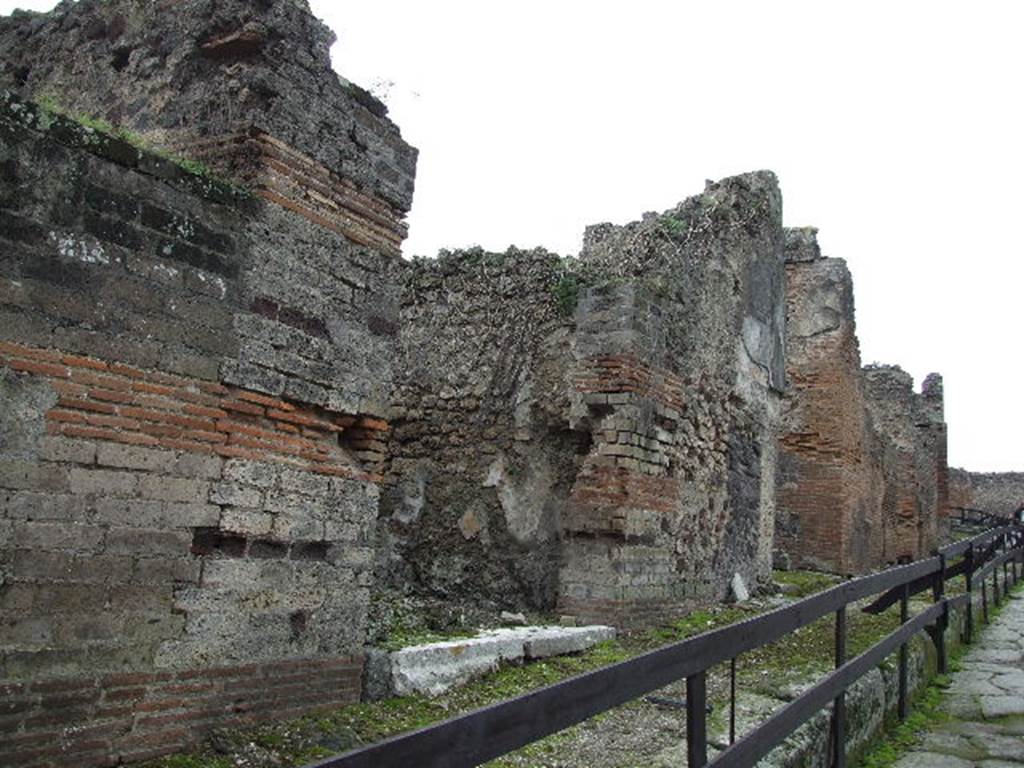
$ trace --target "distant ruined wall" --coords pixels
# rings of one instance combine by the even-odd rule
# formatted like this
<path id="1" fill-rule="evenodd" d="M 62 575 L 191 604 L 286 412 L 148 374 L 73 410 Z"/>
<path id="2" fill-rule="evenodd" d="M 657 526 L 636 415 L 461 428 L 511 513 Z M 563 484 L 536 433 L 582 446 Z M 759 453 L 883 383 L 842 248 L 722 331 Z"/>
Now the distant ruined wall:
<path id="1" fill-rule="evenodd" d="M 921 395 L 914 392 L 912 377 L 896 366 L 869 366 L 864 368 L 868 408 L 875 428 L 881 437 L 882 463 L 885 473 L 885 494 L 883 500 L 883 556 L 886 562 L 914 560 L 934 550 L 948 503 L 948 482 L 945 464 L 946 444 L 941 377 L 934 373 L 926 379 Z"/>
<path id="2" fill-rule="evenodd" d="M 62 4 L 52 15 L 22 14 L 0 20 L 3 84 L 74 112 L 89 112 L 133 125 L 158 144 L 194 130 L 222 88 L 262 84 L 232 124 L 276 132 L 273 142 L 311 142 L 256 165 L 291 179 L 288 194 L 249 175 L 255 196 L 6 92 L 0 100 L 0 592 L 0 696 L 7 706 L 0 758 L 3 765 L 108 764 L 174 751 L 219 725 L 283 716 L 358 700 L 400 297 L 394 274 L 400 226 L 386 240 L 364 235 L 384 207 L 399 221 L 412 186 L 389 172 L 387 158 L 416 159 L 387 119 L 370 111 L 330 71 L 323 28 L 296 2 L 149 4 L 87 1 Z M 283 85 L 292 77 L 315 84 L 331 110 L 329 130 L 376 137 L 350 141 L 350 158 L 313 141 L 315 124 Z M 208 34 L 234 35 L 229 24 L 242 25 L 237 40 L 210 56 Z"/>
<path id="3" fill-rule="evenodd" d="M 855 332 L 853 282 L 844 260 L 821 257 L 813 229 L 786 230 L 787 318 L 787 370 L 790 386 L 783 404 L 783 432 L 780 442 L 776 547 L 780 558 L 790 567 L 808 567 L 843 573 L 861 573 L 882 562 L 882 469 L 876 449 L 876 440 L 867 418 L 858 339 Z"/>
<path id="4" fill-rule="evenodd" d="M 950 468 L 949 473 L 950 497 L 949 506 L 983 510 L 996 515 L 1008 516 L 1024 505 L 1024 473 L 1009 472 L 996 473 L 971 472 L 961 469 Z"/>
<path id="5" fill-rule="evenodd" d="M 914 393 L 912 378 L 894 366 L 873 366 L 862 369 L 855 327 L 852 278 L 843 260 L 821 257 L 814 229 L 787 229 L 787 370 L 791 385 L 784 398 L 779 467 L 776 548 L 778 564 L 852 574 L 862 573 L 882 565 L 929 554 L 945 522 L 948 494 L 942 383 L 938 374 L 929 375 L 920 394 Z"/>
<path id="6" fill-rule="evenodd" d="M 948 515 L 950 492 L 949 468 L 947 461 L 948 430 L 945 421 L 943 377 L 936 373 L 931 373 L 923 380 L 919 402 L 918 426 L 921 433 L 921 448 L 925 455 L 925 483 L 927 487 L 934 483 L 933 507 L 926 512 L 927 548 L 920 551 L 921 556 L 929 555 L 936 545 L 934 541 L 946 535 L 949 529 Z"/>

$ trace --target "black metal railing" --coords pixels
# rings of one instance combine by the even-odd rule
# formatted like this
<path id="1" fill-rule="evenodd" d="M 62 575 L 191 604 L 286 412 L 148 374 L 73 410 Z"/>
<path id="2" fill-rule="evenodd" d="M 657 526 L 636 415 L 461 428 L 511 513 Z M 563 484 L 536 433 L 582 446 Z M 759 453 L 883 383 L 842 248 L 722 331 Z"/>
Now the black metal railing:
<path id="1" fill-rule="evenodd" d="M 983 618 L 988 622 L 990 575 L 992 600 L 997 602 L 1024 573 L 1024 527 L 1003 525 L 938 550 L 932 557 L 850 580 L 785 607 L 681 641 L 644 654 L 421 729 L 318 762 L 309 768 L 448 768 L 476 766 L 685 678 L 686 684 L 686 737 L 689 768 L 750 768 L 819 711 L 832 704 L 832 766 L 845 766 L 845 690 L 892 653 L 899 650 L 898 714 L 905 719 L 908 706 L 908 641 L 918 632 L 927 631 L 936 645 L 939 671 L 946 672 L 946 633 L 951 609 L 966 608 L 965 641 L 974 635 L 974 595 L 980 586 Z M 831 613 L 835 618 L 835 670 L 739 739 L 735 740 L 735 663 L 740 654 L 765 646 Z M 864 611 L 878 613 L 900 602 L 900 626 L 855 658 L 847 659 L 847 606 L 880 594 Z M 730 665 L 730 744 L 709 763 L 707 733 L 707 674 L 709 669 L 727 661 Z M 933 603 L 912 618 L 909 614 L 910 597 L 931 588 Z M 946 597 L 946 583 L 963 575 L 967 591 L 955 597 Z"/>
<path id="2" fill-rule="evenodd" d="M 1010 517 L 998 515 L 980 509 L 958 506 L 949 507 L 951 513 L 949 516 L 952 520 L 961 525 L 987 526 L 991 527 L 1004 525 L 1011 522 Z"/>

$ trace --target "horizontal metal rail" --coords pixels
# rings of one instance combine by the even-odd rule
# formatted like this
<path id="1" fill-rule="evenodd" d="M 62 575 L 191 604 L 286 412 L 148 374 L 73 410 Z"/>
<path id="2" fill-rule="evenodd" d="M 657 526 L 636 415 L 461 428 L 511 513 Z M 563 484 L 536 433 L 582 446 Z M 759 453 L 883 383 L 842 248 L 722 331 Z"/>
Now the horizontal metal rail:
<path id="1" fill-rule="evenodd" d="M 887 636 L 863 653 L 834 671 L 746 735 L 743 739 L 721 753 L 709 764 L 717 768 L 737 768 L 754 764 L 787 738 L 801 725 L 822 709 L 914 635 L 936 621 L 946 610 L 945 601 L 933 605 Z"/>
<path id="2" fill-rule="evenodd" d="M 972 586 L 976 586 L 980 584 L 1002 564 L 1015 560 L 1020 560 L 1022 554 L 1020 550 L 1012 549 L 997 555 L 984 566 L 976 570 L 972 576 Z"/>
<path id="3" fill-rule="evenodd" d="M 958 506 L 954 506 L 949 508 L 956 513 L 956 518 L 960 523 L 976 525 L 984 525 L 995 526 L 1000 525 L 1006 522 L 1009 516 L 1003 515 L 997 515 L 980 509 Z"/>

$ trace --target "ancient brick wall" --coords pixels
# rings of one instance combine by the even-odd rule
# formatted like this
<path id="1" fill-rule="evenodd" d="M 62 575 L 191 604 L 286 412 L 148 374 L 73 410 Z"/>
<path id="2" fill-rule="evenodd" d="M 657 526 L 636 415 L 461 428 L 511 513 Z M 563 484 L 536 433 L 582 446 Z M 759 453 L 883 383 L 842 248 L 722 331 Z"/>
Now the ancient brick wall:
<path id="1" fill-rule="evenodd" d="M 411 205 L 417 152 L 404 142 L 381 102 L 332 71 L 328 55 L 335 35 L 310 13 L 306 0 L 275 0 L 253 4 L 244 0 L 166 0 L 143 4 L 126 0 L 83 0 L 61 4 L 49 15 L 17 13 L 0 21 L 0 84 L 26 97 L 54 101 L 69 111 L 102 118 L 141 135 L 153 145 L 171 149 L 218 169 L 221 173 L 254 189 L 258 194 L 365 245 L 396 255 L 407 230 L 403 218 Z"/>
<path id="2" fill-rule="evenodd" d="M 782 384 L 782 255 L 779 193 L 770 173 L 725 180 L 666 214 L 623 227 L 591 229 L 581 260 L 561 260 L 545 252 L 460 253 L 410 265 L 404 278 L 398 382 L 385 495 L 380 571 L 393 583 L 449 597 L 483 599 L 497 605 L 561 610 L 584 618 L 628 625 L 656 621 L 667 611 L 724 596 L 735 572 L 751 583 L 766 577 L 770 566 L 777 390 Z M 740 235 L 732 223 L 741 217 L 750 224 Z"/>
<path id="3" fill-rule="evenodd" d="M 1024 505 L 1024 473 L 1015 472 L 997 473 L 971 472 L 961 469 L 949 469 L 949 506 L 983 510 L 994 514 L 1006 516 L 1010 515 Z"/>
<path id="4" fill-rule="evenodd" d="M 914 392 L 912 377 L 896 366 L 869 366 L 864 368 L 868 410 L 880 447 L 885 486 L 882 509 L 883 529 L 883 557 L 885 562 L 912 560 L 928 554 L 935 548 L 948 503 L 948 482 L 945 464 L 946 450 L 946 432 L 943 418 L 941 377 L 935 374 L 929 375 L 920 394 Z"/>
<path id="5" fill-rule="evenodd" d="M 784 400 L 779 466 L 776 552 L 779 565 L 814 568 L 848 574 L 862 573 L 884 564 L 923 556 L 932 550 L 945 523 L 948 491 L 942 381 L 936 373 L 927 378 L 920 394 L 914 394 L 911 377 L 893 366 L 873 366 L 862 369 L 855 326 L 852 278 L 843 260 L 822 257 L 813 228 L 787 230 L 787 369 L 791 386 Z"/>
<path id="6" fill-rule="evenodd" d="M 327 50 L 333 38 L 301 0 L 81 1 L 0 20 L 0 202 L 0 714 L 0 764 L 103 764 L 172 751 L 218 725 L 284 716 L 356 700 L 373 586 L 496 608 L 536 608 L 631 627 L 724 596 L 735 573 L 751 585 L 769 578 L 778 493 L 781 541 L 800 563 L 852 572 L 878 562 L 921 555 L 935 543 L 935 514 L 949 495 L 940 379 L 931 378 L 918 396 L 898 369 L 859 369 L 849 276 L 842 265 L 791 241 L 787 266 L 778 182 L 767 171 L 725 179 L 670 210 L 626 225 L 590 227 L 579 259 L 561 259 L 544 251 L 462 252 L 405 264 L 399 258 L 417 158 L 374 97 L 331 72 Z M 214 180 L 209 169 L 138 148 L 139 140 L 201 160 L 235 184 Z M 784 438 L 777 440 L 787 374 L 784 335 L 788 310 L 792 356 Z M 113 135 L 96 117 L 128 127 L 138 135 Z"/>
<path id="7" fill-rule="evenodd" d="M 565 561 L 560 578 L 560 607 L 586 617 L 627 625 L 655 622 L 668 609 L 679 609 L 727 595 L 730 578 L 738 572 L 749 584 L 768 577 L 771 560 L 778 396 L 786 381 L 783 360 L 784 288 L 781 198 L 773 175 L 760 172 L 723 180 L 668 211 L 619 228 L 604 224 L 587 230 L 581 262 L 603 276 L 581 298 L 576 317 L 574 389 L 585 407 L 577 423 L 589 424 L 594 443 L 575 482 L 563 522 Z"/>
<path id="8" fill-rule="evenodd" d="M 920 449 L 923 453 L 922 464 L 922 481 L 927 491 L 927 503 L 929 507 L 924 524 L 926 549 L 922 549 L 919 554 L 923 556 L 931 553 L 939 539 L 948 533 L 949 485 L 949 468 L 947 462 L 947 429 L 944 413 L 944 393 L 942 376 L 931 372 L 922 383 L 917 421 L 920 437 Z"/>
<path id="9" fill-rule="evenodd" d="M 790 386 L 783 403 L 783 431 L 780 448 L 775 548 L 783 565 L 859 574 L 883 562 L 881 503 L 882 470 L 867 417 L 858 339 L 856 335 L 852 278 L 843 260 L 822 257 L 813 229 L 786 231 L 787 317 L 787 370 Z"/>
<path id="10" fill-rule="evenodd" d="M 364 175 L 330 176 L 331 183 L 359 184 L 360 205 L 333 199 L 306 159 L 275 144 L 277 170 L 306 183 L 302 205 L 258 185 L 254 196 L 117 138 L 5 94 L 0 105 L 0 460 L 0 684 L 4 700 L 0 762 L 6 765 L 101 764 L 172 751 L 217 726 L 358 700 L 377 508 L 399 297 L 392 275 L 400 227 L 388 243 L 361 234 L 382 204 L 398 219 L 408 200 L 390 183 L 366 184 L 380 160 L 368 146 Z M 88 30 L 93 22 L 120 26 L 109 14 L 132 10 L 127 26 L 140 36 L 146 20 L 135 3 L 63 4 L 52 17 L 20 16 L 2 21 L 0 47 L 22 46 L 5 63 L 5 75 L 31 93 L 25 68 L 38 72 L 37 89 L 54 89 L 64 110 L 80 90 L 84 101 L 70 107 L 133 120 L 138 127 L 165 119 L 160 99 L 129 103 L 130 83 L 112 82 L 108 91 L 83 86 L 107 81 L 87 68 L 110 58 L 39 56 L 48 45 L 108 45 L 128 32 Z M 199 4 L 186 2 L 158 22 L 185 30 L 184 48 Z M 216 65 L 245 79 L 245 66 L 228 57 Z M 377 116 L 392 141 L 391 153 L 400 151 L 397 129 Z M 148 57 L 175 57 L 171 40 Z M 340 96 L 336 109 L 366 110 Z M 42 34 L 37 45 L 26 45 L 26 34 Z"/>

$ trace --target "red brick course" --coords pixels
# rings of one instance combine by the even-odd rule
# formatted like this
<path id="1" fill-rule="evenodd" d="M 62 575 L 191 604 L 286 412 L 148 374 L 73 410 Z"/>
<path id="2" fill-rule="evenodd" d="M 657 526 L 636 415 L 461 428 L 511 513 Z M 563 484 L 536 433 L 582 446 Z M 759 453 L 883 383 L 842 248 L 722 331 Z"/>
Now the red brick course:
<path id="1" fill-rule="evenodd" d="M 360 189 L 356 184 L 335 174 L 313 159 L 266 133 L 255 129 L 246 132 L 226 135 L 203 142 L 191 142 L 187 149 L 189 156 L 228 170 L 232 178 L 251 187 L 261 197 L 356 242 L 399 256 L 402 242 L 407 234 L 407 225 L 402 219 L 403 214 L 381 199 Z"/>
<path id="2" fill-rule="evenodd" d="M 57 404 L 46 413 L 48 431 L 54 435 L 160 447 L 239 458 L 287 463 L 313 472 L 379 481 L 378 466 L 383 457 L 383 438 L 390 426 L 381 419 L 338 414 L 293 403 L 256 392 L 128 366 L 46 349 L 5 342 L 0 343 L 0 363 L 15 370 L 48 378 L 58 395 Z"/>
<path id="3" fill-rule="evenodd" d="M 286 661 L 268 664 L 150 673 L 123 673 L 0 685 L 0 764 L 14 768 L 54 768 L 72 765 L 88 768 L 141 760 L 177 751 L 197 742 L 214 727 L 247 725 L 270 719 L 287 719 L 315 710 L 337 707 L 359 701 L 363 660 L 360 656 Z"/>
<path id="4" fill-rule="evenodd" d="M 649 366 L 634 355 L 609 355 L 590 359 L 583 362 L 574 378 L 575 390 L 585 393 L 627 393 L 649 398 L 669 408 L 680 410 L 685 402 L 684 393 L 686 384 L 683 379 L 666 370 Z"/>

